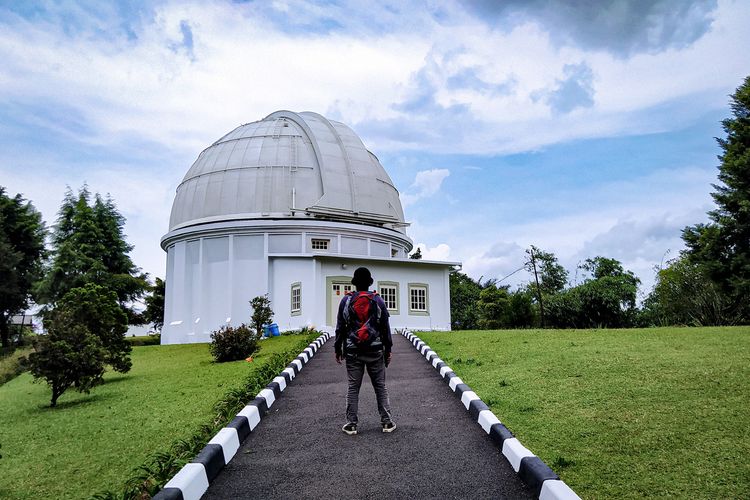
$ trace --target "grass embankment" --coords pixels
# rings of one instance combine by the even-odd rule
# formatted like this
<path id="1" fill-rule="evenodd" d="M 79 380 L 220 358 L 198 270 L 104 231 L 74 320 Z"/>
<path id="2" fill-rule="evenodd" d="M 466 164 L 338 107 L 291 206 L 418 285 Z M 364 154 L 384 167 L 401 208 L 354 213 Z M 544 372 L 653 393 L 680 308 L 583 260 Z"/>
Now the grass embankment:
<path id="1" fill-rule="evenodd" d="M 543 458 L 582 498 L 631 498 L 647 496 L 673 496 L 679 498 L 746 498 L 750 486 L 750 327 L 726 328 L 673 328 L 626 330 L 562 330 L 435 332 L 418 334 L 439 354 L 531 451 Z"/>
<path id="2" fill-rule="evenodd" d="M 238 387 L 274 353 L 289 350 L 304 341 L 304 336 L 283 336 L 263 341 L 261 350 L 252 362 L 213 363 L 206 344 L 134 347 L 132 354 L 133 368 L 126 374 L 106 373 L 104 385 L 97 387 L 88 395 L 69 390 L 58 400 L 58 408 L 49 408 L 50 390 L 45 384 L 33 383 L 30 374 L 26 373 L 0 387 L 0 440 L 2 457 L 0 467 L 4 480 L 0 482 L 0 498 L 85 498 L 106 489 L 116 490 L 148 456 L 155 452 L 167 450 L 175 440 L 189 438 L 197 428 L 211 420 L 213 406 L 230 390 Z"/>
<path id="3" fill-rule="evenodd" d="M 14 378 L 24 371 L 21 361 L 23 357 L 25 357 L 34 350 L 31 346 L 17 348 L 9 353 L 0 355 L 0 385 L 1 385 Z"/>

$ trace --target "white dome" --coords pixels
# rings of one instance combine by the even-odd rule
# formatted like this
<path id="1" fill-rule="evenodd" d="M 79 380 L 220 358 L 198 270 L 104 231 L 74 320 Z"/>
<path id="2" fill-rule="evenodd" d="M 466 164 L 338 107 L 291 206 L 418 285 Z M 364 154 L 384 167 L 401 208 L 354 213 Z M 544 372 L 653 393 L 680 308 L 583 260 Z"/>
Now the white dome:
<path id="1" fill-rule="evenodd" d="M 170 231 L 205 223 L 246 219 L 313 218 L 382 226 L 404 233 L 404 216 L 398 192 L 377 158 L 367 150 L 358 136 L 347 126 L 311 112 L 278 111 L 259 121 L 240 126 L 217 141 L 202 152 L 192 166 L 177 189 L 170 220 Z"/>

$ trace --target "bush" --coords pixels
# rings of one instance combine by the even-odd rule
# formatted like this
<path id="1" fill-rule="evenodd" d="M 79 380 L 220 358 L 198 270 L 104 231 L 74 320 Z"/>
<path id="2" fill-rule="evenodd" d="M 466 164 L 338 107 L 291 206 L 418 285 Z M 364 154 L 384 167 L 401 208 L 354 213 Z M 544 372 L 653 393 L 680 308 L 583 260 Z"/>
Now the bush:
<path id="1" fill-rule="evenodd" d="M 224 326 L 211 334 L 210 352 L 217 362 L 234 361 L 244 359 L 254 353 L 258 348 L 258 342 L 259 336 L 254 332 L 245 324 L 242 324 L 237 327 L 228 326 Z"/>
<path id="2" fill-rule="evenodd" d="M 141 346 L 160 345 L 161 341 L 160 334 L 150 334 L 146 336 L 138 336 L 126 337 L 126 339 L 131 346 Z"/>

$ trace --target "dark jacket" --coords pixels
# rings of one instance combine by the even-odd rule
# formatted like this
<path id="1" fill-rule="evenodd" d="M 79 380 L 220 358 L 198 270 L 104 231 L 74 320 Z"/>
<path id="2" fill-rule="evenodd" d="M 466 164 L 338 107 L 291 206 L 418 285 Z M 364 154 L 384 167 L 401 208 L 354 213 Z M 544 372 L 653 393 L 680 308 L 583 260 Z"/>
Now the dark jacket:
<path id="1" fill-rule="evenodd" d="M 380 334 L 382 345 L 377 347 L 376 350 L 384 350 L 386 355 L 391 352 L 392 344 L 391 332 L 389 322 L 389 314 L 386 306 L 383 300 L 379 295 L 375 295 L 373 299 L 381 311 L 380 318 L 380 323 L 377 328 Z M 337 355 L 346 354 L 347 346 L 346 340 L 349 334 L 349 327 L 346 323 L 344 316 L 344 309 L 348 299 L 352 295 L 346 295 L 341 301 L 339 305 L 337 317 L 335 342 L 334 347 Z M 359 292 L 352 292 L 355 294 Z"/>

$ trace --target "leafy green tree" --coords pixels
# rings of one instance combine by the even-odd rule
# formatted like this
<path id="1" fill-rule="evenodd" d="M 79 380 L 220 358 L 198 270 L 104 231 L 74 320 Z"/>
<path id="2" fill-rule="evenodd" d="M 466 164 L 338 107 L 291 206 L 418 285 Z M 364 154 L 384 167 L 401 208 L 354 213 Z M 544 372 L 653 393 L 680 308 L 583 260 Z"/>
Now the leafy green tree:
<path id="1" fill-rule="evenodd" d="M 39 295 L 44 302 L 53 306 L 70 290 L 92 283 L 100 285 L 116 294 L 120 306 L 133 324 L 143 323 L 143 319 L 134 310 L 131 304 L 145 293 L 148 287 L 147 277 L 133 263 L 128 254 L 134 248 L 127 243 L 123 232 L 124 218 L 120 215 L 111 199 L 104 200 L 97 194 L 93 203 L 88 189 L 84 186 L 76 196 L 69 189 L 62 203 L 52 237 L 52 260 L 45 277 L 38 288 Z"/>
<path id="2" fill-rule="evenodd" d="M 252 309 L 251 324 L 255 330 L 258 337 L 262 335 L 263 326 L 269 324 L 274 314 L 270 306 L 271 303 L 267 295 L 258 296 L 252 299 L 250 303 Z"/>
<path id="3" fill-rule="evenodd" d="M 114 292 L 96 284 L 88 283 L 82 287 L 76 288 L 67 293 L 57 304 L 56 308 L 66 312 L 75 323 L 84 327 L 91 334 L 98 338 L 106 352 L 104 362 L 109 365 L 116 371 L 124 373 L 130 370 L 132 364 L 130 358 L 132 347 L 125 337 L 128 326 L 128 319 L 125 313 L 119 305 L 117 296 Z"/>
<path id="4" fill-rule="evenodd" d="M 423 257 L 421 250 L 422 249 L 418 247 L 415 252 L 412 253 L 409 257 L 410 259 L 417 260 L 421 260 Z"/>
<path id="5" fill-rule="evenodd" d="M 513 328 L 524 328 L 533 326 L 535 322 L 535 316 L 533 302 L 533 297 L 529 291 L 521 289 L 511 293 L 510 292 L 507 315 L 507 326 Z"/>
<path id="6" fill-rule="evenodd" d="M 496 329 L 505 327 L 508 323 L 508 311 L 510 299 L 507 286 L 499 287 L 492 283 L 481 290 L 478 303 L 479 319 L 478 324 L 481 329 Z"/>
<path id="7" fill-rule="evenodd" d="M 462 272 L 458 271 L 452 271 L 449 276 L 450 297 L 451 311 L 451 328 L 455 330 L 461 330 L 474 329 L 478 328 L 479 314 L 477 305 L 482 288 L 481 284 Z"/>
<path id="8" fill-rule="evenodd" d="M 151 293 L 145 297 L 146 309 L 144 313 L 144 317 L 146 321 L 153 324 L 156 330 L 161 331 L 164 319 L 165 297 L 165 281 L 157 277 L 156 276 L 155 283 L 151 288 Z"/>
<path id="9" fill-rule="evenodd" d="M 52 390 L 51 407 L 56 406 L 58 398 L 68 389 L 73 387 L 80 392 L 88 393 L 93 387 L 102 383 L 105 360 L 107 354 L 99 338 L 91 334 L 86 327 L 75 320 L 70 313 L 61 308 L 51 314 L 47 335 L 40 337 L 34 351 L 29 356 L 30 371 L 36 380 L 45 380 Z"/>
<path id="10" fill-rule="evenodd" d="M 31 203 L 26 201 L 18 194 L 13 197 L 6 196 L 4 187 L 0 187 L 0 337 L 3 347 L 8 347 L 10 342 L 9 322 L 12 315 L 24 310 L 28 307 L 33 285 L 40 276 L 42 261 L 45 255 L 44 243 L 46 230 L 40 214 Z"/>
<path id="11" fill-rule="evenodd" d="M 585 260 L 581 267 L 592 275 L 581 284 L 550 297 L 546 305 L 549 324 L 557 327 L 566 328 L 570 327 L 579 328 L 623 327 L 631 326 L 635 319 L 637 290 L 640 280 L 630 271 L 624 269 L 618 260 L 601 257 Z"/>
<path id="12" fill-rule="evenodd" d="M 687 255 L 690 260 L 701 267 L 726 297 L 731 307 L 729 314 L 741 322 L 750 322 L 750 234 L 750 75 L 731 97 L 731 108 L 734 116 L 721 121 L 727 138 L 717 140 L 723 152 L 719 157 L 720 162 L 718 178 L 721 184 L 714 184 L 713 198 L 718 208 L 708 212 L 711 222 L 707 224 L 699 224 L 685 228 L 682 235 L 687 248 Z"/>
<path id="13" fill-rule="evenodd" d="M 732 316 L 729 310 L 732 306 L 726 303 L 726 297 L 704 272 L 701 266 L 695 263 L 684 254 L 678 258 L 670 261 L 666 267 L 657 272 L 654 288 L 644 302 L 641 317 L 644 326 L 659 326 L 676 325 L 703 326 L 729 324 Z"/>
<path id="14" fill-rule="evenodd" d="M 544 251 L 532 245 L 530 249 L 526 251 L 529 257 L 525 264 L 527 271 L 533 274 L 535 265 L 539 283 L 539 288 L 542 294 L 547 295 L 552 295 L 563 290 L 567 284 L 568 274 L 567 270 L 559 263 L 557 258 L 553 253 Z M 531 282 L 532 291 L 536 296 L 536 282 Z M 531 258 L 532 254 L 534 258 L 533 264 Z"/>

